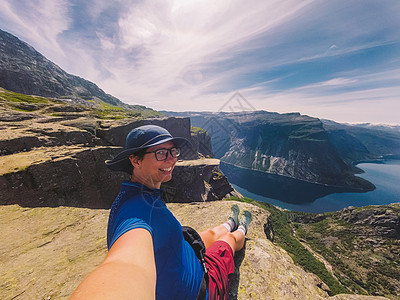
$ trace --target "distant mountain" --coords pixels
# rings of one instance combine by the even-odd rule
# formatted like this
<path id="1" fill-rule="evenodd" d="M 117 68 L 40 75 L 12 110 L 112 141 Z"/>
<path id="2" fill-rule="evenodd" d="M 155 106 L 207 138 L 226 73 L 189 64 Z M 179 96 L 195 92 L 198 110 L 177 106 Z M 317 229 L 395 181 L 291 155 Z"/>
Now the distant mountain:
<path id="1" fill-rule="evenodd" d="M 350 163 L 354 163 L 362 161 L 389 158 L 400 159 L 400 126 L 390 126 L 367 124 L 343 124 L 328 120 L 322 120 L 324 127 L 328 134 L 331 141 L 343 159 Z"/>
<path id="2" fill-rule="evenodd" d="M 32 47 L 11 34 L 4 31 L 0 30 L 0 86 L 10 91 L 32 95 L 55 98 L 68 98 L 81 103 L 90 100 L 94 100 L 98 99 L 110 104 L 118 106 L 127 106 L 118 99 L 106 93 L 95 84 L 80 77 L 68 74 L 58 66 L 44 57 Z"/>
<path id="3" fill-rule="evenodd" d="M 355 167 L 354 163 L 359 161 L 376 159 L 400 153 L 400 134 L 392 130 L 387 132 L 381 130 L 340 124 L 325 120 L 323 123 L 320 119 L 294 113 L 282 114 L 261 111 L 239 113 L 179 112 L 163 112 L 173 116 L 190 116 L 192 125 L 207 130 L 211 137 L 212 146 L 215 157 L 220 158 L 222 162 L 245 168 L 288 177 L 314 183 L 367 190 L 374 189 L 373 185 L 365 180 L 355 176 L 360 170 Z"/>

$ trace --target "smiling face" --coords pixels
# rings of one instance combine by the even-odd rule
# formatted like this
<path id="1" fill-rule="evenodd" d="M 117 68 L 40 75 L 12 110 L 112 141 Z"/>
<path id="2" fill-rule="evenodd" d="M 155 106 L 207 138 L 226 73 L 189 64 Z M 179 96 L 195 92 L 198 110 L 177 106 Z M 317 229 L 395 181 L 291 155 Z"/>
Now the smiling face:
<path id="1" fill-rule="evenodd" d="M 160 189 L 161 183 L 169 181 L 172 177 L 172 172 L 177 161 L 177 158 L 173 158 L 169 152 L 167 159 L 162 161 L 157 161 L 154 153 L 148 153 L 144 155 L 143 159 L 133 156 L 133 155 L 129 157 L 132 164 L 134 168 L 131 180 L 134 182 L 138 182 L 150 188 L 156 189 L 154 188 Z M 151 147 L 146 150 L 146 152 L 154 151 L 160 149 L 170 149 L 176 146 L 171 142 L 167 142 L 162 144 Z"/>

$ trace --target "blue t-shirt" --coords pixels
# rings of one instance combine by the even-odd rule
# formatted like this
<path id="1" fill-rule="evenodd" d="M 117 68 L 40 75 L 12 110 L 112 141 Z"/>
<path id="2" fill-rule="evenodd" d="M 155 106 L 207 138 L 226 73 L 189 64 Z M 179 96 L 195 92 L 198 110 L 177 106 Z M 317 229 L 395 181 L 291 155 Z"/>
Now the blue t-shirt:
<path id="1" fill-rule="evenodd" d="M 111 208 L 108 225 L 107 236 L 107 244 L 109 249 L 119 237 L 130 230 L 137 228 L 143 228 L 149 231 L 152 235 L 157 275 L 156 290 L 156 299 L 195 299 L 199 290 L 203 274 L 203 269 L 193 250 L 189 244 L 184 240 L 181 225 L 166 206 L 162 198 L 162 190 L 156 189 L 151 189 L 139 183 L 126 181 L 122 184 L 121 189 Z"/>

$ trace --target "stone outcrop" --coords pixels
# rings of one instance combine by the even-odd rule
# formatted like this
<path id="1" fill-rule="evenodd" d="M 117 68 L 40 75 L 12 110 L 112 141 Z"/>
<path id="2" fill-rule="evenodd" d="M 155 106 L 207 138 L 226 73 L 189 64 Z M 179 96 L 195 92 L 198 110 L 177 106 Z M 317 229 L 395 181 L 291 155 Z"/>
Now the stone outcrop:
<path id="1" fill-rule="evenodd" d="M 26 166 L 16 166 L 13 171 L 0 175 L 0 189 L 3 193 L 0 197 L 0 205 L 11 204 L 34 207 L 39 206 L 68 206 L 98 208 L 105 208 L 110 207 L 113 200 L 118 192 L 120 183 L 129 177 L 122 173 L 113 173 L 106 169 L 104 162 L 105 158 L 115 155 L 119 149 L 112 147 L 65 147 L 39 148 L 26 152 L 0 157 L 0 165 L 12 167 L 12 162 L 7 160 L 15 160 L 15 163 L 19 163 L 19 159 L 26 160 Z"/>
<path id="2" fill-rule="evenodd" d="M 191 136 L 192 134 L 192 142 L 195 147 L 202 156 L 211 158 L 215 156 L 214 155 L 212 148 L 211 137 L 208 132 L 202 129 L 196 127 L 192 127 Z"/>
<path id="3" fill-rule="evenodd" d="M 174 170 L 173 176 L 172 180 L 162 185 L 162 186 L 166 191 L 166 196 L 165 198 L 167 202 L 195 202 L 219 200 L 227 197 L 239 195 L 234 189 L 222 172 L 219 170 L 219 159 L 204 159 L 178 162 Z"/>
<path id="4" fill-rule="evenodd" d="M 373 207 L 362 209 L 351 207 L 346 208 L 338 212 L 337 215 L 338 218 L 347 222 L 359 225 L 367 226 L 371 228 L 370 235 L 380 237 L 386 237 L 400 239 L 400 217 L 399 212 L 394 211 L 393 208 L 389 207 L 371 206 Z M 362 233 L 365 234 L 367 233 L 364 228 Z"/>
<path id="5" fill-rule="evenodd" d="M 161 117 L 155 118 L 134 118 L 118 120 L 95 119 L 84 106 L 74 105 L 66 109 L 64 104 L 47 104 L 30 112 L 20 112 L 7 105 L 10 103 L 0 101 L 0 109 L 2 113 L 0 120 L 0 190 L 0 205 L 11 204 L 18 204 L 22 206 L 68 206 L 98 208 L 109 208 L 119 190 L 120 183 L 130 178 L 127 174 L 109 171 L 105 166 L 104 161 L 111 158 L 123 149 L 126 136 L 133 128 L 148 124 L 154 124 L 167 128 L 173 135 L 187 138 L 194 147 L 183 147 L 181 159 L 192 160 L 198 158 L 199 143 L 196 136 L 191 136 L 190 118 Z M 174 196 L 170 201 L 188 202 L 216 200 L 233 193 L 233 189 L 225 177 L 218 169 L 219 162 L 203 159 L 203 164 L 195 161 L 190 164 L 178 166 L 173 176 L 177 182 L 185 182 L 185 185 L 172 185 L 169 190 Z M 54 116 L 50 111 L 61 110 L 65 111 L 61 117 Z"/>
<path id="6" fill-rule="evenodd" d="M 188 160 L 198 159 L 199 152 L 204 157 L 213 157 L 210 136 L 205 132 L 191 132 L 191 125 L 190 118 L 172 117 L 166 118 L 147 118 L 143 120 L 133 121 L 117 126 L 110 126 L 109 124 L 100 122 L 97 126 L 96 131 L 96 136 L 100 138 L 108 144 L 123 147 L 125 144 L 125 139 L 128 133 L 134 128 L 139 126 L 152 124 L 167 128 L 172 135 L 186 138 L 190 143 L 190 147 L 184 147 L 181 151 L 181 158 Z M 92 127 L 92 132 L 96 129 Z M 86 125 L 86 128 L 91 126 Z"/>
<path id="7" fill-rule="evenodd" d="M 0 299 L 67 299 L 85 276 L 101 263 L 106 254 L 106 231 L 108 210 L 64 207 L 23 208 L 17 205 L 0 206 L 0 233 L 2 237 L 0 248 Z M 266 239 L 263 228 L 269 214 L 259 207 L 243 203 L 237 203 L 242 210 L 246 209 L 252 212 L 254 218 L 248 233 L 245 249 L 235 255 L 235 271 L 229 299 L 263 299 L 274 300 L 311 299 L 362 300 L 387 298 L 355 295 L 338 295 L 330 297 L 320 288 L 322 284 L 319 278 L 294 264 L 292 258 L 283 250 L 273 243 Z M 182 224 L 191 226 L 200 231 L 224 222 L 232 204 L 232 201 L 217 201 L 185 204 L 171 203 L 167 205 Z"/>

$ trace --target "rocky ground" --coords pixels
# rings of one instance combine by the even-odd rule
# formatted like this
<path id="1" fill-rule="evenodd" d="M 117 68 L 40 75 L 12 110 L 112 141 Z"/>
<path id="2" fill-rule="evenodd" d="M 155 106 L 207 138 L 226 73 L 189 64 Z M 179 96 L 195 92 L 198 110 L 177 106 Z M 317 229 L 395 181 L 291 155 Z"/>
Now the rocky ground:
<path id="1" fill-rule="evenodd" d="M 27 208 L 16 205 L 0 206 L 0 234 L 3 240 L 0 246 L 0 299 L 67 299 L 83 278 L 97 265 L 102 261 L 106 254 L 106 229 L 108 210 L 67 207 L 48 208 L 50 207 Z M 283 250 L 265 237 L 264 226 L 268 217 L 268 212 L 251 204 L 237 202 L 240 208 L 252 211 L 254 218 L 247 237 L 246 248 L 236 254 L 236 274 L 231 288 L 230 299 L 386 299 L 382 297 L 351 295 L 337 295 L 331 298 L 319 286 L 323 287 L 319 278 L 294 264 L 290 256 Z M 233 201 L 215 201 L 217 202 L 177 203 L 169 203 L 169 207 L 181 223 L 201 230 L 217 225 L 225 220 Z"/>
<path id="2" fill-rule="evenodd" d="M 293 230 L 304 244 L 308 244 L 312 251 L 323 258 L 324 263 L 330 265 L 327 269 L 349 289 L 356 293 L 365 293 L 376 295 L 395 295 L 400 299 L 400 271 L 399 267 L 400 261 L 400 202 L 388 205 L 357 207 L 349 207 L 337 212 L 317 215 L 300 213 L 293 213 Z"/>

